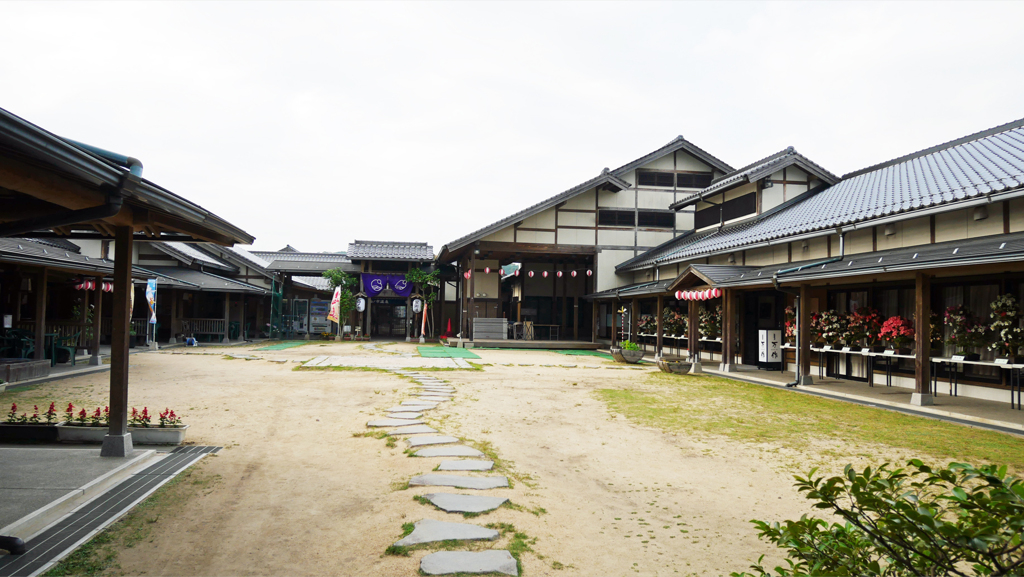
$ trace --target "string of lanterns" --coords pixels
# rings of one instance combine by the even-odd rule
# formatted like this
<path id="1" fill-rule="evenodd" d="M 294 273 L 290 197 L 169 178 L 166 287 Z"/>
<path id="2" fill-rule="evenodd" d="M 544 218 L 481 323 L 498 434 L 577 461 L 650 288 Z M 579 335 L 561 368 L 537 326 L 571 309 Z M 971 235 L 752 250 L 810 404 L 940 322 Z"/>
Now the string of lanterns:
<path id="1" fill-rule="evenodd" d="M 73 285 L 76 290 L 96 290 L 97 284 L 95 280 L 89 279 L 77 279 Z M 114 292 L 113 282 L 103 281 L 100 286 L 101 290 L 104 292 Z"/>
<path id="2" fill-rule="evenodd" d="M 564 273 L 568 272 L 569 276 L 573 278 L 582 273 L 582 270 L 564 271 L 561 270 L 553 272 L 557 278 L 562 278 Z M 497 270 L 493 270 L 489 267 L 485 267 L 483 271 L 484 274 L 489 274 L 493 272 L 498 273 L 501 271 Z M 466 280 L 470 279 L 472 275 L 472 271 L 466 271 L 462 274 Z M 541 278 L 547 278 L 551 273 L 545 270 L 546 271 L 540 271 Z M 531 270 L 525 273 L 529 278 L 533 278 L 536 272 Z M 520 277 L 521 269 L 516 269 L 512 274 L 512 276 Z M 589 269 L 585 271 L 587 277 L 593 277 L 593 271 Z"/>
<path id="3" fill-rule="evenodd" d="M 721 289 L 717 288 L 713 288 L 700 291 L 676 291 L 675 295 L 677 300 L 707 300 L 720 297 L 722 293 Z"/>

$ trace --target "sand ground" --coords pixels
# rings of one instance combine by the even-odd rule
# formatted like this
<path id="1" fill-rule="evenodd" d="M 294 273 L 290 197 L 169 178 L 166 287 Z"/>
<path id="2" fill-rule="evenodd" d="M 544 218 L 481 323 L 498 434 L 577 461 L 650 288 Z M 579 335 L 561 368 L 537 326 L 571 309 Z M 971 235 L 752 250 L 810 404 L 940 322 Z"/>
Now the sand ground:
<path id="1" fill-rule="evenodd" d="M 817 464 L 813 450 L 796 455 L 724 439 L 696 439 L 639 426 L 612 412 L 592 392 L 598 388 L 642 387 L 649 369 L 614 369 L 602 358 L 567 356 L 546 352 L 478 350 L 484 370 L 436 372 L 458 388 L 455 398 L 424 417 L 443 433 L 489 444 L 513 472 L 514 488 L 479 492 L 505 496 L 527 509 L 547 511 L 539 515 L 503 508 L 469 521 L 416 502 L 413 495 L 457 489 L 400 488 L 411 476 L 431 471 L 441 460 L 408 457 L 401 442 L 390 450 L 381 439 L 352 436 L 366 430 L 365 421 L 407 398 L 414 383 L 391 373 L 356 371 L 293 371 L 298 362 L 320 355 L 382 355 L 350 343 L 312 344 L 277 352 L 232 347 L 231 354 L 254 354 L 265 360 L 226 360 L 221 349 L 205 348 L 132 355 L 130 404 L 152 410 L 173 407 L 190 424 L 189 443 L 225 446 L 223 451 L 200 466 L 217 481 L 175 509 L 161 514 L 147 540 L 118 554 L 123 573 L 154 575 L 415 575 L 424 551 L 413 551 L 410 557 L 384 556 L 384 550 L 401 536 L 402 524 L 426 518 L 477 523 L 509 522 L 536 541 L 522 559 L 525 575 L 717 575 L 745 569 L 763 553 L 780 561 L 769 545 L 758 541 L 749 520 L 794 518 L 811 510 L 791 486 L 793 467 Z M 55 382 L 22 394 L 85 405 L 105 404 L 108 375 L 100 374 Z M 405 343 L 386 346 L 390 350 L 413 351 Z M 539 366 L 571 363 L 577 368 Z"/>

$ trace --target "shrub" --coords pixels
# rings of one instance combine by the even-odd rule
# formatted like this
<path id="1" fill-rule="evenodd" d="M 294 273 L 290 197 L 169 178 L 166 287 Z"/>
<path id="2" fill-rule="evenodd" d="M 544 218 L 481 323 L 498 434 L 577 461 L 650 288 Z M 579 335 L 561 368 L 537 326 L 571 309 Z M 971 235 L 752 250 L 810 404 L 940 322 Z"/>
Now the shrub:
<path id="1" fill-rule="evenodd" d="M 911 460 L 905 469 L 890 469 L 888 463 L 874 470 L 869 467 L 859 473 L 848 465 L 842 475 L 829 478 L 817 477 L 813 468 L 806 478 L 796 476 L 796 486 L 819 509 L 825 509 L 844 521 L 833 523 L 805 515 L 798 520 L 771 523 L 754 520 L 760 536 L 787 551 L 787 567 L 776 567 L 770 574 L 781 577 L 812 575 L 884 575 L 888 576 L 977 575 L 993 576 L 1020 575 L 1024 572 L 1024 545 L 1020 536 L 1024 527 L 1024 481 L 1006 475 L 1006 467 L 982 466 L 954 463 L 945 468 L 933 469 L 918 460 Z M 758 576 L 770 575 L 759 562 L 751 567 Z M 751 574 L 733 573 L 734 577 Z"/>
<path id="2" fill-rule="evenodd" d="M 625 340 L 620 343 L 620 348 L 624 350 L 631 350 L 636 351 L 640 350 L 640 346 L 636 343 L 629 340 Z"/>

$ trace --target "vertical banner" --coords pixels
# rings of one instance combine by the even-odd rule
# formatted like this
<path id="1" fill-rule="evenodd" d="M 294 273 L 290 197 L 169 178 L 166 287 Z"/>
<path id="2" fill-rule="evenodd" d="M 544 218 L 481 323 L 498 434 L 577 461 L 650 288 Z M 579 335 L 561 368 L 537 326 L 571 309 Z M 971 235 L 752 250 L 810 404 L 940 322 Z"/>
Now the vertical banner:
<path id="1" fill-rule="evenodd" d="M 332 322 L 339 323 L 340 311 L 340 304 L 341 288 L 340 286 L 335 289 L 332 299 L 327 317 L 327 320 Z"/>
<path id="2" fill-rule="evenodd" d="M 157 324 L 156 307 L 157 283 L 157 279 L 148 279 L 146 287 L 146 298 L 150 313 L 149 324 Z"/>

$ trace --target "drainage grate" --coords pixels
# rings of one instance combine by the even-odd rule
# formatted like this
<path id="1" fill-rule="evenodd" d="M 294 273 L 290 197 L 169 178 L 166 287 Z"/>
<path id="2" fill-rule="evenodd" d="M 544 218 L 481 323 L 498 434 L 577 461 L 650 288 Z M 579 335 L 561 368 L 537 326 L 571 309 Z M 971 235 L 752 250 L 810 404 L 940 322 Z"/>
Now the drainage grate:
<path id="1" fill-rule="evenodd" d="M 80 507 L 70 514 L 28 540 L 25 554 L 0 556 L 0 577 L 31 577 L 42 573 L 114 521 L 123 515 L 165 483 L 206 455 L 219 451 L 221 447 L 205 446 L 176 447 L 158 462 L 137 473 Z"/>

